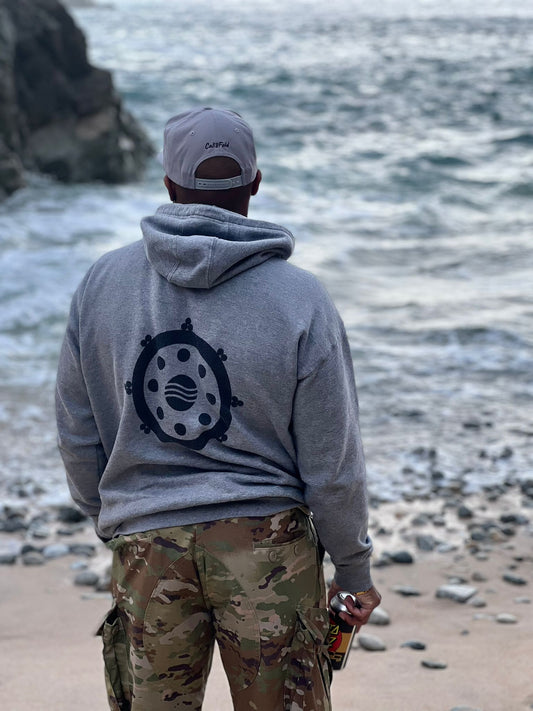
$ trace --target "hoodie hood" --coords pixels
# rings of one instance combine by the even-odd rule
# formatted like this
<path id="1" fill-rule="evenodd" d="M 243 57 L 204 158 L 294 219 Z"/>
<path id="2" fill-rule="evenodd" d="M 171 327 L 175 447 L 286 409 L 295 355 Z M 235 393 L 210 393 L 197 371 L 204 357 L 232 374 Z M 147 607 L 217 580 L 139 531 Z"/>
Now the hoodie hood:
<path id="1" fill-rule="evenodd" d="M 273 257 L 288 259 L 294 248 L 294 238 L 287 229 L 272 223 L 253 220 L 238 214 L 214 206 L 194 204 L 172 204 L 160 206 L 154 215 L 143 219 L 141 225 L 147 258 L 155 269 L 170 282 L 178 286 L 190 288 L 209 289 Z"/>

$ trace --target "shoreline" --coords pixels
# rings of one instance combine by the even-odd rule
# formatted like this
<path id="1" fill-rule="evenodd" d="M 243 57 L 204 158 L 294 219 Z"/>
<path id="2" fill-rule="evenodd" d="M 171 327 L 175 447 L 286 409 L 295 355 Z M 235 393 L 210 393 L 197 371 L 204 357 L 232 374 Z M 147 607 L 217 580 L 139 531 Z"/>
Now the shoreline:
<path id="1" fill-rule="evenodd" d="M 511 487 L 493 501 L 487 494 L 463 499 L 446 498 L 397 502 L 370 509 L 370 531 L 375 543 L 372 576 L 384 599 L 375 623 L 366 625 L 357 636 L 345 669 L 334 674 L 332 693 L 334 711 L 350 711 L 359 706 L 375 711 L 448 711 L 466 709 L 485 711 L 516 711 L 533 708 L 533 686 L 530 670 L 533 653 L 533 553 L 533 509 L 518 487 Z M 79 554 L 68 553 L 37 565 L 23 565 L 21 555 L 13 565 L 0 565 L 0 654 L 5 662 L 4 677 L 0 684 L 0 705 L 10 711 L 41 709 L 92 711 L 107 708 L 102 672 L 100 641 L 93 635 L 112 598 L 104 591 L 110 554 L 85 522 L 56 525 L 76 529 L 72 534 L 31 541 L 33 546 L 66 545 Z M 232 708 L 224 673 L 216 654 L 203 708 L 228 711 Z M 468 598 L 466 602 L 436 596 L 436 591 L 451 583 Z M 1 532 L 0 549 L 5 551 L 7 540 L 24 540 L 27 532 Z M 93 584 L 73 585 L 77 575 L 93 572 Z M 19 672 L 31 663 L 31 683 Z M 425 649 L 406 647 L 405 642 L 424 643 Z M 421 662 L 436 663 L 446 668 L 427 668 Z M 331 577 L 331 563 L 325 562 L 325 575 Z M 368 651 L 367 646 L 385 647 L 384 651 Z"/>

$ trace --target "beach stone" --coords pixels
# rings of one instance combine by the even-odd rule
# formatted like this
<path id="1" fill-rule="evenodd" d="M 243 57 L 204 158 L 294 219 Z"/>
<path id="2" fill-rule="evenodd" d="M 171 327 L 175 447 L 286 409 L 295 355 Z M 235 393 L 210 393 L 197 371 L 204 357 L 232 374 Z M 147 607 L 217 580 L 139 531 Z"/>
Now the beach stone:
<path id="1" fill-rule="evenodd" d="M 69 546 L 69 552 L 74 555 L 90 557 L 94 556 L 96 553 L 96 547 L 94 544 L 82 543 L 74 543 Z"/>
<path id="2" fill-rule="evenodd" d="M 507 624 L 515 624 L 518 622 L 518 618 L 514 615 L 510 613 L 500 613 L 496 616 L 496 620 L 498 623 Z"/>
<path id="3" fill-rule="evenodd" d="M 450 576 L 448 579 L 448 584 L 451 585 L 462 585 L 468 583 L 468 581 L 465 577 L 454 575 L 456 576 Z"/>
<path id="4" fill-rule="evenodd" d="M 489 554 L 486 552 L 482 551 L 475 553 L 476 560 L 481 561 L 485 561 L 489 560 Z"/>
<path id="5" fill-rule="evenodd" d="M 112 585 L 112 580 L 110 571 L 105 571 L 107 572 L 100 576 L 98 581 L 94 589 L 98 592 L 110 592 Z"/>
<path id="6" fill-rule="evenodd" d="M 98 584 L 99 580 L 98 574 L 93 571 L 88 570 L 84 570 L 77 573 L 74 579 L 74 584 L 78 586 L 94 586 Z"/>
<path id="7" fill-rule="evenodd" d="M 367 651 L 386 651 L 386 646 L 382 639 L 375 635 L 364 633 L 359 633 L 357 638 L 359 646 Z"/>
<path id="8" fill-rule="evenodd" d="M 28 551 L 22 555 L 22 563 L 27 566 L 37 566 L 45 564 L 46 560 L 43 554 L 37 551 Z"/>
<path id="9" fill-rule="evenodd" d="M 531 598 L 527 597 L 518 597 L 514 599 L 514 602 L 518 604 L 531 604 Z"/>
<path id="10" fill-rule="evenodd" d="M 415 640 L 410 640 L 401 644 L 402 649 L 403 648 L 409 648 L 415 650 L 424 650 L 427 648 L 426 647 L 425 643 Z"/>
<path id="11" fill-rule="evenodd" d="M 503 574 L 502 579 L 506 582 L 510 584 L 520 586 L 527 585 L 528 581 L 524 578 L 520 576 L 516 575 L 512 573 L 507 572 Z"/>
<path id="12" fill-rule="evenodd" d="M 422 551 L 429 552 L 434 550 L 437 545 L 437 540 L 430 534 L 426 534 L 422 535 L 417 535 L 415 541 L 418 549 Z"/>
<path id="13" fill-rule="evenodd" d="M 43 549 L 43 554 L 45 558 L 50 559 L 54 559 L 62 557 L 69 554 L 70 550 L 68 545 L 60 543 L 55 544 L 51 544 L 47 546 Z"/>
<path id="14" fill-rule="evenodd" d="M 49 528 L 45 525 L 38 525 L 31 528 L 31 537 L 38 539 L 45 539 L 49 537 L 51 532 Z"/>
<path id="15" fill-rule="evenodd" d="M 429 516 L 426 514 L 421 513 L 423 514 L 419 514 L 411 519 L 411 525 L 414 526 L 418 527 L 423 526 L 429 524 L 431 520 Z"/>
<path id="16" fill-rule="evenodd" d="M 458 507 L 457 511 L 457 515 L 459 519 L 464 520 L 473 518 L 474 515 L 472 510 L 470 508 L 463 504 L 462 504 Z"/>
<path id="17" fill-rule="evenodd" d="M 391 566 L 392 562 L 388 554 L 382 554 L 379 558 L 375 559 L 372 564 L 372 567 L 377 568 L 381 568 Z"/>
<path id="18" fill-rule="evenodd" d="M 426 659 L 421 661 L 421 665 L 426 668 L 431 669 L 435 669 L 440 670 L 445 669 L 447 668 L 447 664 L 439 661 Z"/>
<path id="19" fill-rule="evenodd" d="M 437 545 L 436 549 L 438 553 L 445 554 L 452 552 L 454 552 L 458 550 L 458 546 L 454 544 L 448 543 L 441 543 Z"/>
<path id="20" fill-rule="evenodd" d="M 385 626 L 390 624 L 390 617 L 387 611 L 380 606 L 373 609 L 369 618 L 368 623 L 379 626 Z"/>
<path id="21" fill-rule="evenodd" d="M 483 598 L 477 596 L 472 598 L 468 601 L 468 604 L 472 605 L 473 607 L 480 608 L 486 607 L 487 603 L 486 602 Z"/>
<path id="22" fill-rule="evenodd" d="M 488 578 L 485 575 L 477 571 L 472 574 L 472 580 L 475 582 L 487 582 Z"/>
<path id="23" fill-rule="evenodd" d="M 392 589 L 396 593 L 405 597 L 416 596 L 421 596 L 421 591 L 413 586 L 405 585 L 394 585 Z"/>
<path id="24" fill-rule="evenodd" d="M 69 537 L 84 530 L 86 525 L 82 522 L 79 523 L 60 527 L 57 530 L 57 535 L 62 536 Z"/>
<path id="25" fill-rule="evenodd" d="M 514 513 L 508 514 L 502 514 L 500 517 L 500 521 L 505 524 L 526 525 L 529 523 L 529 518 L 522 514 Z"/>
<path id="26" fill-rule="evenodd" d="M 444 527 L 446 524 L 446 520 L 444 516 L 438 515 L 433 517 L 433 525 L 439 527 Z"/>
<path id="27" fill-rule="evenodd" d="M 16 561 L 21 552 L 22 546 L 20 542 L 12 540 L 8 540 L 0 543 L 0 565 L 13 565 Z"/>
<path id="28" fill-rule="evenodd" d="M 23 518 L 16 516 L 4 520 L 0 522 L 0 530 L 6 533 L 13 533 L 25 531 L 29 529 L 29 524 L 25 522 Z"/>
<path id="29" fill-rule="evenodd" d="M 75 561 L 70 565 L 70 569 L 74 571 L 78 571 L 87 570 L 88 568 L 88 563 L 84 561 L 78 560 L 80 561 Z"/>
<path id="30" fill-rule="evenodd" d="M 477 593 L 477 588 L 466 585 L 453 585 L 448 584 L 439 587 L 436 592 L 436 598 L 450 599 L 457 602 L 464 603 Z"/>
<path id="31" fill-rule="evenodd" d="M 456 706 L 451 709 L 451 711 L 481 711 L 480 709 L 471 707 L 463 706 Z"/>
<path id="32" fill-rule="evenodd" d="M 57 520 L 63 523 L 79 523 L 88 519 L 79 509 L 72 506 L 62 506 L 58 508 Z"/>
<path id="33" fill-rule="evenodd" d="M 414 559 L 411 552 L 404 550 L 388 553 L 387 552 L 388 557 L 395 563 L 400 564 L 410 564 L 414 563 Z"/>

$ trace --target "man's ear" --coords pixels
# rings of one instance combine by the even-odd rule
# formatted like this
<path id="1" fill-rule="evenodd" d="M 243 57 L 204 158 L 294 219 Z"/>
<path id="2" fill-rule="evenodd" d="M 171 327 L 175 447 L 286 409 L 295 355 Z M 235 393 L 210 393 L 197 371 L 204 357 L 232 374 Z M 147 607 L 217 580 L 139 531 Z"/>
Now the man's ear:
<path id="1" fill-rule="evenodd" d="M 176 202 L 176 193 L 175 186 L 171 179 L 166 175 L 165 175 L 164 179 L 164 183 L 169 195 L 171 202 Z"/>
<path id="2" fill-rule="evenodd" d="M 258 170 L 255 178 L 252 184 L 251 193 L 252 196 L 256 195 L 259 189 L 259 186 L 261 182 L 262 178 L 262 174 L 260 170 Z"/>

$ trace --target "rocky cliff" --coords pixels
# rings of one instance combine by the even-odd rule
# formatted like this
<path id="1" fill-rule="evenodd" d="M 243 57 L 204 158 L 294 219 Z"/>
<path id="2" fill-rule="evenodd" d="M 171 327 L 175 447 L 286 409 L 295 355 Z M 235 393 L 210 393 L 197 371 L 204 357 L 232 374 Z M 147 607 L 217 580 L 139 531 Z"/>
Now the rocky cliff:
<path id="1" fill-rule="evenodd" d="M 110 73 L 92 66 L 88 62 L 84 36 L 64 7 L 56 0 L 0 0 L 0 198 L 24 185 L 24 169 L 39 171 L 66 182 L 100 180 L 108 182 L 119 182 L 137 177 L 152 151 L 145 134 L 129 113 L 124 110 L 114 89 Z"/>

